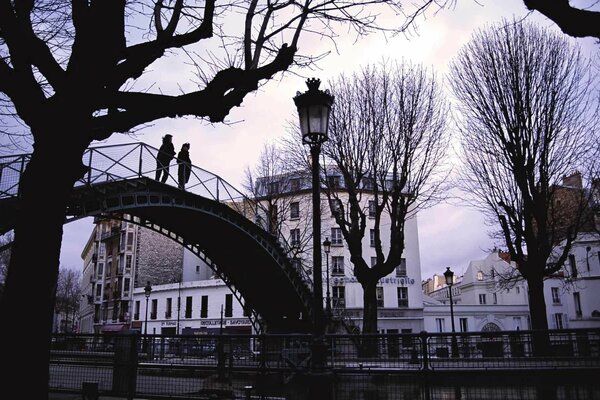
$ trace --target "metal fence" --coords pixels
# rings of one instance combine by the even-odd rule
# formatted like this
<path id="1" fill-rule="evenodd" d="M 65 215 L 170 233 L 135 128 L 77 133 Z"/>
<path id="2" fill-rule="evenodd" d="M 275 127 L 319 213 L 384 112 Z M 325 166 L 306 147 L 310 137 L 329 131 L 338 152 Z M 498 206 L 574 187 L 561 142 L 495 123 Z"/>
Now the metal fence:
<path id="1" fill-rule="evenodd" d="M 200 399 L 208 398 L 255 399 L 316 399 L 311 390 L 316 378 L 328 394 L 321 398 L 342 399 L 593 399 L 600 398 L 600 383 L 594 376 L 600 372 L 600 330 L 563 330 L 544 332 L 551 349 L 542 356 L 536 353 L 534 332 L 526 331 L 448 334 L 436 333 L 369 335 L 326 335 L 327 362 L 325 368 L 316 370 L 312 364 L 313 338 L 309 335 L 221 335 L 170 336 L 125 334 L 113 335 L 55 335 L 52 341 L 50 373 L 50 388 L 54 391 L 81 392 L 83 387 L 97 389 L 99 393 L 126 397 Z"/>

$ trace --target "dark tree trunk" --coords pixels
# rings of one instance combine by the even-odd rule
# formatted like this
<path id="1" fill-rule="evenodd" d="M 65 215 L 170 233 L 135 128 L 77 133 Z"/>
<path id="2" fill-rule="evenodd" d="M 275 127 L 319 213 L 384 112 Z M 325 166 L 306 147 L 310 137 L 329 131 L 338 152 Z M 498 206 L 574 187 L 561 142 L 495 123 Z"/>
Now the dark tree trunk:
<path id="1" fill-rule="evenodd" d="M 527 279 L 528 287 L 531 327 L 534 332 L 532 338 L 534 355 L 539 356 L 548 355 L 550 346 L 548 332 L 547 334 L 548 324 L 546 311 L 546 307 L 543 289 L 544 285 L 542 275 L 536 276 L 535 274 Z"/>
<path id="2" fill-rule="evenodd" d="M 368 282 L 362 283 L 363 293 L 364 312 L 363 317 L 363 327 L 362 332 L 367 334 L 372 333 L 377 333 L 377 310 L 376 287 L 376 282 L 372 282 Z"/>
<path id="3" fill-rule="evenodd" d="M 6 363 L 3 375 L 3 393 L 21 393 L 26 390 L 27 398 L 38 399 L 48 398 L 49 355 L 61 245 L 67 200 L 75 182 L 83 173 L 81 159 L 85 146 L 57 143 L 51 147 L 46 143 L 36 145 L 32 158 L 20 180 L 20 213 L 14 232 L 14 238 L 4 294 L 0 304 L 0 315 L 6 326 L 0 330 L 1 359 Z M 44 132 L 45 137 L 52 137 L 53 132 Z M 60 147 L 60 152 L 51 149 Z"/>
<path id="4" fill-rule="evenodd" d="M 531 328 L 534 330 L 544 330 L 548 329 L 548 323 L 546 311 L 546 307 L 543 288 L 543 278 L 541 275 L 531 277 L 527 280 L 528 286 L 529 302 L 531 322 Z"/>

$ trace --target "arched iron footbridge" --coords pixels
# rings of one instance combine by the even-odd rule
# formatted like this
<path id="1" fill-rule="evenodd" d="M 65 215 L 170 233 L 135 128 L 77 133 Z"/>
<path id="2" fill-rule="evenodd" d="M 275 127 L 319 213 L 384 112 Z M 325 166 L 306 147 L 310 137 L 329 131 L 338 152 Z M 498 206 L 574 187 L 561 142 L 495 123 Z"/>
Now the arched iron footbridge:
<path id="1" fill-rule="evenodd" d="M 114 214 L 131 222 L 156 231 L 183 245 L 206 262 L 227 285 L 247 310 L 252 310 L 251 321 L 258 332 L 309 332 L 313 309 L 310 278 L 303 270 L 295 268 L 287 256 L 289 247 L 281 234 L 268 231 L 268 213 L 260 204 L 245 196 L 224 180 L 208 171 L 192 166 L 190 178 L 184 190 L 177 188 L 177 164 L 171 165 L 167 182 L 163 183 L 155 180 L 157 149 L 142 143 L 90 147 L 83 156 L 83 162 L 89 169 L 85 176 L 75 184 L 68 208 L 65 223 L 82 218 Z M 0 234 L 6 233 L 14 227 L 19 205 L 19 179 L 32 155 L 19 155 L 0 157 Z"/>

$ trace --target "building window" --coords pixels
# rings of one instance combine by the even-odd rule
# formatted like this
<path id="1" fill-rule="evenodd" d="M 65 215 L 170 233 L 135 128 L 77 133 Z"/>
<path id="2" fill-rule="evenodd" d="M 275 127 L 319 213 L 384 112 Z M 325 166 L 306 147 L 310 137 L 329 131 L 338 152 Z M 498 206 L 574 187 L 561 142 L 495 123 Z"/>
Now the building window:
<path id="1" fill-rule="evenodd" d="M 571 270 L 571 277 L 573 278 L 577 278 L 578 274 L 575 257 L 573 254 L 570 254 L 569 257 L 569 262 Z"/>
<path id="2" fill-rule="evenodd" d="M 170 319 L 172 315 L 172 298 L 167 298 L 166 301 L 165 319 Z"/>
<path id="3" fill-rule="evenodd" d="M 582 310 L 581 306 L 580 293 L 578 292 L 574 292 L 573 295 L 575 310 L 576 316 L 577 318 L 581 318 L 582 316 Z"/>
<path id="4" fill-rule="evenodd" d="M 139 320 L 140 314 L 140 301 L 136 301 L 135 303 L 134 310 L 134 320 Z"/>
<path id="5" fill-rule="evenodd" d="M 291 261 L 292 267 L 297 271 L 301 271 L 301 260 L 297 258 L 293 258 Z"/>
<path id="6" fill-rule="evenodd" d="M 555 329 L 564 329 L 563 316 L 563 314 L 559 313 L 557 313 L 555 314 L 554 315 Z"/>
<path id="7" fill-rule="evenodd" d="M 404 287 L 399 287 L 397 288 L 398 300 L 398 307 L 408 307 L 408 288 Z"/>
<path id="8" fill-rule="evenodd" d="M 345 287 L 343 286 L 333 286 L 332 289 L 332 295 L 333 307 L 342 308 L 346 307 L 345 306 Z"/>
<path id="9" fill-rule="evenodd" d="M 191 296 L 186 296 L 185 319 L 186 318 L 191 318 L 192 316 L 193 297 Z"/>
<path id="10" fill-rule="evenodd" d="M 331 216 L 334 216 L 338 214 L 342 209 L 342 204 L 340 199 L 331 199 L 329 202 L 331 212 Z"/>
<path id="11" fill-rule="evenodd" d="M 130 251 L 132 250 L 133 246 L 133 239 L 134 235 L 133 232 L 128 232 L 127 237 L 127 250 Z"/>
<path id="12" fill-rule="evenodd" d="M 299 191 L 300 189 L 300 179 L 298 178 L 294 178 L 289 180 L 290 187 L 290 191 Z"/>
<path id="13" fill-rule="evenodd" d="M 290 205 L 290 218 L 293 219 L 298 219 L 300 216 L 300 206 L 299 202 L 292 202 Z"/>
<path id="14" fill-rule="evenodd" d="M 150 318 L 153 320 L 157 319 L 158 300 L 159 299 L 152 299 L 151 308 L 151 314 Z"/>
<path id="15" fill-rule="evenodd" d="M 98 263 L 97 272 L 97 279 L 102 279 L 103 277 L 103 273 L 104 263 Z"/>
<path id="16" fill-rule="evenodd" d="M 376 297 L 377 307 L 384 307 L 384 294 L 383 287 L 376 287 Z"/>
<path id="17" fill-rule="evenodd" d="M 129 274 L 130 272 L 131 274 L 132 262 L 132 255 L 128 254 L 130 255 L 126 255 L 125 260 L 125 273 Z"/>
<path id="18" fill-rule="evenodd" d="M 342 233 L 341 228 L 331 228 L 331 241 L 332 245 L 343 245 L 343 237 Z"/>
<path id="19" fill-rule="evenodd" d="M 374 267 L 377 263 L 377 257 L 371 257 L 371 267 Z"/>
<path id="20" fill-rule="evenodd" d="M 520 294 L 520 287 L 518 286 L 516 286 L 515 290 L 516 288 L 516 294 Z"/>
<path id="21" fill-rule="evenodd" d="M 396 276 L 405 276 L 407 275 L 406 264 L 406 259 L 401 257 L 400 264 L 396 266 Z"/>
<path id="22" fill-rule="evenodd" d="M 269 185 L 269 194 L 271 195 L 275 194 L 279 194 L 279 182 L 277 181 L 275 182 L 270 182 Z"/>
<path id="23" fill-rule="evenodd" d="M 552 300 L 553 304 L 561 304 L 559 289 L 558 287 L 553 287 L 551 288 Z"/>
<path id="24" fill-rule="evenodd" d="M 200 265 L 196 265 L 196 273 L 200 273 Z"/>
<path id="25" fill-rule="evenodd" d="M 479 281 L 483 281 L 483 273 L 482 271 L 478 271 L 477 274 L 477 280 Z"/>
<path id="26" fill-rule="evenodd" d="M 340 176 L 328 176 L 328 185 L 329 189 L 337 189 L 341 187 L 340 182 Z"/>
<path id="27" fill-rule="evenodd" d="M 332 275 L 344 275 L 344 257 L 342 256 L 332 256 Z"/>
<path id="28" fill-rule="evenodd" d="M 226 294 L 225 299 L 225 317 L 232 317 L 233 313 L 232 314 L 233 295 L 231 294 Z"/>
<path id="29" fill-rule="evenodd" d="M 374 179 L 369 177 L 364 177 L 362 180 L 363 185 L 363 189 L 369 190 L 373 190 L 375 186 L 374 181 Z"/>
<path id="30" fill-rule="evenodd" d="M 207 295 L 203 295 L 202 297 L 201 295 L 201 310 L 200 317 L 203 318 L 207 318 L 208 316 L 208 297 Z"/>
<path id="31" fill-rule="evenodd" d="M 468 332 L 468 319 L 466 318 L 459 318 L 459 326 L 460 332 Z"/>
<path id="32" fill-rule="evenodd" d="M 300 228 L 290 229 L 290 245 L 293 247 L 299 247 L 300 245 Z"/>
<path id="33" fill-rule="evenodd" d="M 445 330 L 445 320 L 442 318 L 435 318 L 436 322 L 437 332 L 444 332 Z"/>
<path id="34" fill-rule="evenodd" d="M 375 200 L 369 200 L 368 203 L 368 216 L 372 218 L 375 217 L 376 213 L 376 205 Z"/>
<path id="35" fill-rule="evenodd" d="M 479 304 L 484 305 L 486 304 L 486 294 L 479 294 Z"/>
<path id="36" fill-rule="evenodd" d="M 124 296 L 128 296 L 129 295 L 130 285 L 130 278 L 124 278 L 123 283 L 123 292 Z"/>
<path id="37" fill-rule="evenodd" d="M 495 293 L 492 294 L 493 298 L 493 304 L 497 304 L 497 294 Z"/>
<path id="38" fill-rule="evenodd" d="M 370 247 L 375 247 L 375 229 L 370 229 Z"/>

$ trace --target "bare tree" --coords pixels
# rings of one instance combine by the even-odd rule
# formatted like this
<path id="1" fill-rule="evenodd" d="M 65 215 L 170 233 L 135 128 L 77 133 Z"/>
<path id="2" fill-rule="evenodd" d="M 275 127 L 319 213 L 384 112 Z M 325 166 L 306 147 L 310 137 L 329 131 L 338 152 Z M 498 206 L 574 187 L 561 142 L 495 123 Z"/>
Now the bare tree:
<path id="1" fill-rule="evenodd" d="M 323 153 L 330 167 L 325 168 L 325 187 L 330 207 L 349 250 L 354 273 L 364 292 L 363 333 L 377 333 L 377 310 L 376 287 L 379 279 L 393 272 L 400 263 L 404 247 L 404 229 L 406 220 L 413 218 L 420 209 L 434 203 L 443 192 L 442 184 L 445 176 L 444 158 L 449 138 L 446 126 L 447 106 L 434 74 L 422 67 L 405 62 L 397 63 L 382 62 L 379 66 L 366 67 L 349 77 L 343 75 L 329 85 L 336 98 L 331 118 L 329 140 L 324 144 Z M 370 233 L 367 227 L 374 230 L 373 243 L 377 257 L 375 265 L 363 257 L 362 246 L 366 233 Z M 340 180 L 335 179 L 334 175 L 342 176 Z"/>
<path id="2" fill-rule="evenodd" d="M 290 157 L 275 144 L 266 144 L 263 149 L 256 164 L 253 169 L 246 168 L 243 186 L 250 196 L 266 208 L 267 215 L 258 217 L 263 219 L 269 231 L 283 238 L 283 242 L 287 243 L 286 251 L 291 259 L 302 259 L 302 255 L 312 249 L 312 233 L 308 217 L 311 204 L 306 202 L 303 195 L 309 189 L 304 185 L 310 175 L 302 169 L 294 169 L 290 162 Z"/>
<path id="3" fill-rule="evenodd" d="M 567 0 L 556 0 L 552 1 L 542 0 L 523 0 L 523 3 L 528 10 L 538 12 L 550 20 L 555 24 L 567 35 L 578 38 L 589 37 L 600 39 L 600 10 L 597 0 L 585 0 L 574 2 Z M 424 0 L 419 3 L 417 11 L 412 13 L 409 17 L 410 22 L 419 15 L 426 13 L 432 6 L 438 11 L 444 8 L 453 8 L 458 0 Z"/>
<path id="4" fill-rule="evenodd" d="M 57 283 L 56 296 L 55 313 L 64 317 L 65 325 L 63 331 L 69 333 L 73 332 L 74 325 L 82 296 L 81 295 L 81 272 L 72 269 L 60 268 Z"/>
<path id="5" fill-rule="evenodd" d="M 400 13 L 400 0 L 308 0 L 304 2 L 270 1 L 187 2 L 182 0 L 103 1 L 31 0 L 15 1 L 1 0 L 0 8 L 0 115 L 17 118 L 2 124 L 3 133 L 11 133 L 10 140 L 17 140 L 19 134 L 33 143 L 33 154 L 20 181 L 20 209 L 5 290 L 0 306 L 0 317 L 23 327 L 28 323 L 26 307 L 34 293 L 35 303 L 41 305 L 37 328 L 40 340 L 28 341 L 16 330 L 1 330 L 2 355 L 15 360 L 6 377 L 8 393 L 21 376 L 29 375 L 33 397 L 43 397 L 48 379 L 49 338 L 59 266 L 59 256 L 66 205 L 74 184 L 85 172 L 81 156 L 92 141 L 109 138 L 113 133 L 130 133 L 157 119 L 190 116 L 217 122 L 223 121 L 232 108 L 240 105 L 246 96 L 277 74 L 293 67 L 310 65 L 324 55 L 298 52 L 301 42 L 311 35 L 335 41 L 337 28 L 344 24 L 357 36 L 385 30 L 376 16 L 384 8 Z M 165 70 L 158 60 L 174 55 L 183 67 L 190 67 L 176 87 L 163 89 L 153 82 Z M 30 267 L 36 267 L 36 279 L 31 279 Z M 52 184 L 51 196 L 46 189 L 48 182 Z M 25 348 L 26 354 L 10 355 Z"/>
<path id="6" fill-rule="evenodd" d="M 488 221 L 498 227 L 499 236 L 507 247 L 512 260 L 516 262 L 518 271 L 528 283 L 532 329 L 548 328 L 542 279 L 560 269 L 568 255 L 570 247 L 584 220 L 586 196 L 580 185 L 563 185 L 561 180 L 589 160 L 587 153 L 597 139 L 588 89 L 587 64 L 577 49 L 564 38 L 527 22 L 505 21 L 476 33 L 451 64 L 450 84 L 458 100 L 456 109 L 462 145 L 461 156 L 464 168 L 461 172 L 461 185 L 473 205 L 484 212 Z M 564 239 L 565 245 L 557 260 L 552 264 L 547 263 L 554 246 Z"/>

